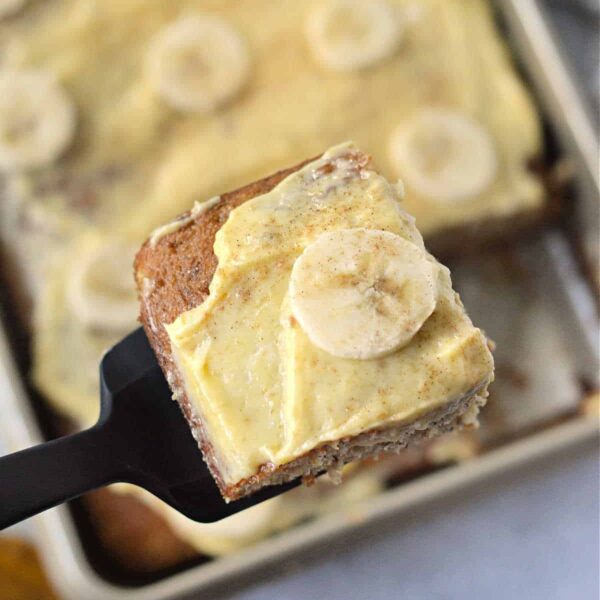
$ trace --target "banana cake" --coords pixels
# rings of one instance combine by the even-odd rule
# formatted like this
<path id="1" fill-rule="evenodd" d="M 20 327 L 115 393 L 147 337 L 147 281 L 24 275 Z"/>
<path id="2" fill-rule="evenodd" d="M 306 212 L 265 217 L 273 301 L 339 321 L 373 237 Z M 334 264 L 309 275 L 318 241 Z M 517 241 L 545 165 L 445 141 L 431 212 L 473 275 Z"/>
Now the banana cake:
<path id="1" fill-rule="evenodd" d="M 196 198 L 207 198 L 297 162 L 347 137 L 376 157 L 383 175 L 404 180 L 408 193 L 406 204 L 434 253 L 468 251 L 482 241 L 511 235 L 540 219 L 548 208 L 542 179 L 528 167 L 543 154 L 540 122 L 532 98 L 515 70 L 486 0 L 324 0 L 317 2 L 210 0 L 172 0 L 168 2 L 128 0 L 28 2 L 12 0 L 13 9 L 0 18 L 0 239 L 12 261 L 11 286 L 37 301 L 55 259 L 59 262 L 83 227 L 130 231 L 142 241 L 150 229 L 186 210 Z"/>
<path id="2" fill-rule="evenodd" d="M 302 477 L 306 480 L 359 458 L 402 449 L 414 441 L 475 423 L 493 377 L 493 360 L 484 334 L 473 326 L 451 284 L 449 271 L 427 252 L 412 217 L 401 208 L 402 185 L 390 183 L 371 166 L 370 158 L 349 142 L 332 148 L 319 157 L 211 200 L 156 231 L 143 245 L 135 260 L 135 277 L 141 305 L 141 321 L 168 381 L 226 501 L 235 500 L 263 487 Z"/>

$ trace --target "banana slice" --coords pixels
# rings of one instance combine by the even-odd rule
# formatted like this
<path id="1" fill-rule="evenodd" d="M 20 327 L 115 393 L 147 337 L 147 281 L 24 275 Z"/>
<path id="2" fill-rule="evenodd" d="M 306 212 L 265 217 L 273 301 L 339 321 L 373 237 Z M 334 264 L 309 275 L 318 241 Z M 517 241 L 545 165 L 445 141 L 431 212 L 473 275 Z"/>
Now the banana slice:
<path id="1" fill-rule="evenodd" d="M 25 0 L 0 0 L 0 19 L 13 15 L 22 8 L 25 3 Z"/>
<path id="2" fill-rule="evenodd" d="M 386 0 L 329 0 L 316 3 L 308 15 L 306 26 L 306 34 L 309 45 L 317 61 L 327 68 L 342 71 L 361 69 L 381 61 L 395 52 L 402 38 L 403 22 L 399 15 Z"/>
<path id="3" fill-rule="evenodd" d="M 389 153 L 390 159 L 399 176 L 418 193 L 432 200 L 451 202 L 470 199 L 484 191 L 492 184 L 497 172 L 497 158 L 493 139 L 486 129 L 473 118 L 463 113 L 443 108 L 431 108 L 423 110 L 405 122 L 399 125 L 390 138 Z"/>
<path id="4" fill-rule="evenodd" d="M 174 108 L 184 111 L 205 112 L 212 110 L 228 101 L 240 91 L 247 81 L 250 67 L 249 53 L 244 41 L 235 29 L 225 21 L 219 18 L 210 16 L 182 17 L 166 27 L 153 42 L 148 53 L 148 68 L 151 82 L 161 97 Z"/>
<path id="5" fill-rule="evenodd" d="M 295 262 L 292 269 L 289 291 L 292 313 L 313 344 L 333 355 L 344 358 L 369 359 L 386 355 L 406 345 L 436 308 L 437 296 L 437 267 L 424 250 L 397 235 L 383 231 L 359 228 L 326 232 L 309 245 Z"/>
<path id="6" fill-rule="evenodd" d="M 72 311 L 84 325 L 96 330 L 125 333 L 134 327 L 139 308 L 133 282 L 132 266 L 137 246 L 115 240 L 109 244 L 101 245 L 93 244 L 83 248 L 72 268 L 66 291 L 68 303 Z"/>
<path id="7" fill-rule="evenodd" d="M 48 74 L 38 71 L 6 71 L 0 77 L 0 170 L 12 171 L 43 166 L 54 161 L 64 152 L 74 135 L 76 117 L 73 103 L 59 84 Z"/>
<path id="8" fill-rule="evenodd" d="M 33 378 L 37 387 L 60 412 L 74 420 L 81 427 L 91 426 L 97 418 L 99 406 L 99 388 L 98 367 L 103 353 L 136 326 L 137 307 L 135 300 L 131 258 L 134 243 L 94 230 L 84 230 L 53 262 L 48 271 L 34 315 Z M 75 279 L 83 289 L 76 290 Z M 122 330 L 115 329 L 120 323 Z M 126 322 L 126 313 L 130 320 Z M 88 320 L 87 324 L 80 317 Z"/>

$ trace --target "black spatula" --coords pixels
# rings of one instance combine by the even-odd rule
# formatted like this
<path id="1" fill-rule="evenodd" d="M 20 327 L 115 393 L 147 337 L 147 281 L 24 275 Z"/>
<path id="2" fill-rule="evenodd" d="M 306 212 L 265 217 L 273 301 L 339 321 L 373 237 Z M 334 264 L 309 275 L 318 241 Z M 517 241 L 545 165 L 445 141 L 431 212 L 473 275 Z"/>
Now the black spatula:
<path id="1" fill-rule="evenodd" d="M 277 495 L 295 486 L 297 482 L 263 489 L 250 497 L 229 504 L 225 503 L 203 460 L 197 445 L 176 402 L 172 401 L 170 391 L 142 328 L 132 333 L 106 353 L 100 365 L 101 409 L 99 420 L 92 428 L 0 458 L 0 529 L 99 487 L 116 482 L 129 482 L 145 488 L 180 512 L 197 521 L 210 522 L 224 518 Z"/>

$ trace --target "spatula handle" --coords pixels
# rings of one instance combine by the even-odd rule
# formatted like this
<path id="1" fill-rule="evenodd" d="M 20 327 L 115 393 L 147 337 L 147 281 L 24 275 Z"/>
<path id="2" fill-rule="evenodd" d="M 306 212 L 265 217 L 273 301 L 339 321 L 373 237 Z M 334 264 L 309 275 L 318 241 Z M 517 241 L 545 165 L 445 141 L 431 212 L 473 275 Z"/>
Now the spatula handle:
<path id="1" fill-rule="evenodd" d="M 0 530 L 15 523 L 105 484 L 119 480 L 124 467 L 118 457 L 111 456 L 110 445 L 107 441 L 107 431 L 98 425 L 82 432 L 45 443 L 0 458 Z"/>

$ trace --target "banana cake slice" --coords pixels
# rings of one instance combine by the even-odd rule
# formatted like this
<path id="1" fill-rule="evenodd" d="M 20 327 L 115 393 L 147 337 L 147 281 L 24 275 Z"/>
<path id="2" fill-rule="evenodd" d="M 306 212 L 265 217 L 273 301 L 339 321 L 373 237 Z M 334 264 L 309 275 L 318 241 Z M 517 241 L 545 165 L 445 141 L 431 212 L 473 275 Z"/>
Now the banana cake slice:
<path id="1" fill-rule="evenodd" d="M 204 203 L 154 232 L 138 253 L 134 272 L 141 305 L 141 320 L 163 370 L 225 500 L 235 500 L 263 487 L 302 477 L 307 481 L 325 471 L 335 471 L 347 462 L 388 451 L 398 451 L 415 441 L 475 423 L 493 377 L 493 361 L 485 335 L 473 326 L 451 284 L 450 272 L 427 252 L 413 218 L 401 208 L 402 186 L 388 182 L 373 168 L 368 157 L 349 142 L 330 149 L 321 156 Z"/>

